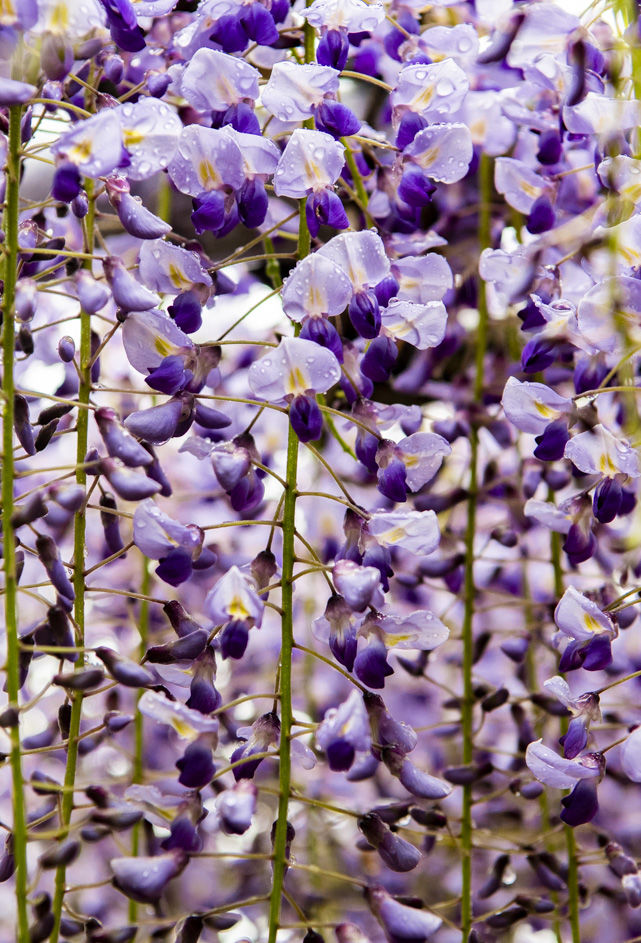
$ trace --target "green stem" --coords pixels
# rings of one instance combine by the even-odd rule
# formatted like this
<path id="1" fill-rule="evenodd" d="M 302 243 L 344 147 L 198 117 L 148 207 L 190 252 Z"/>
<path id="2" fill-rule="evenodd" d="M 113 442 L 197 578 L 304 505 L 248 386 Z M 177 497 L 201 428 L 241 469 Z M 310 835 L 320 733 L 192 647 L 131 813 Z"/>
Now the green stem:
<path id="1" fill-rule="evenodd" d="M 462 632 L 463 654 L 463 685 L 462 714 L 463 764 L 471 764 L 473 757 L 473 711 L 474 705 L 473 682 L 473 622 L 475 610 L 474 553 L 478 499 L 478 429 L 472 421 L 470 435 L 470 475 L 465 542 L 464 609 Z M 461 848 L 462 852 L 461 873 L 461 925 L 463 942 L 468 939 L 472 924 L 472 804 L 472 784 L 463 786 L 461 830 Z M 487 347 L 487 335 L 488 313 L 484 282 L 479 277 L 478 288 L 478 308 L 479 318 L 476 337 L 474 389 L 474 403 L 479 404 L 482 397 L 484 372 L 484 360 Z M 479 168 L 479 251 L 491 244 L 490 223 L 490 210 L 492 179 L 492 163 L 486 155 L 482 155 Z"/>
<path id="2" fill-rule="evenodd" d="M 3 272 L 4 283 L 3 314 L 3 444 L 2 489 L 3 533 L 5 587 L 5 616 L 7 639 L 7 689 L 9 705 L 18 710 L 20 682 L 15 535 L 11 520 L 14 503 L 14 473 L 13 438 L 15 390 L 13 368 L 15 360 L 15 333 L 14 308 L 17 273 L 21 127 L 22 107 L 12 106 L 9 113 L 9 134 L 6 173 L 6 198 L 3 224 L 5 235 L 5 246 Z M 15 887 L 17 911 L 17 943 L 29 943 L 27 907 L 27 831 L 21 758 L 19 726 L 10 727 L 13 801 L 13 852 L 16 865 Z"/>
<path id="3" fill-rule="evenodd" d="M 283 535 L 281 651 L 280 666 L 280 688 L 281 722 L 279 758 L 279 792 L 278 813 L 274 837 L 273 854 L 273 880 L 270 902 L 268 943 L 275 943 L 278 930 L 284 877 L 287 865 L 286 855 L 288 807 L 291 784 L 291 764 L 290 741 L 292 722 L 292 654 L 294 642 L 293 635 L 293 585 L 296 489 L 298 456 L 298 439 L 291 425 L 289 426 L 286 471 L 286 485 L 283 509 L 282 530 Z"/>
<path id="4" fill-rule="evenodd" d="M 364 215 L 367 225 L 374 226 L 374 221 L 368 211 L 368 196 L 363 181 L 347 138 L 342 138 L 341 141 L 345 148 L 345 156 L 346 162 L 354 183 L 354 187 L 360 204 L 360 208 Z"/>
<path id="5" fill-rule="evenodd" d="M 83 696 L 81 691 L 73 693 L 64 784 L 65 789 L 61 801 L 60 816 L 61 834 L 67 834 L 74 805 L 74 792 Z M 86 541 L 86 510 L 84 506 L 74 516 L 74 566 L 73 583 L 75 596 L 74 605 L 74 619 L 76 627 L 75 644 L 83 649 L 85 638 L 85 592 L 84 557 Z M 78 403 L 88 407 L 91 389 L 91 315 L 81 309 L 80 315 L 79 372 Z M 86 489 L 87 474 L 84 462 L 88 446 L 89 408 L 79 408 L 76 426 L 76 483 Z M 54 923 L 49 943 L 57 943 L 60 927 L 65 890 L 66 865 L 60 865 L 56 871 L 54 897 L 52 908 Z M 95 206 L 92 180 L 86 179 L 85 186 L 90 206 L 85 221 L 85 248 L 88 255 L 84 267 L 90 271 L 94 238 Z M 86 661 L 82 649 L 74 666 L 79 671 Z"/>

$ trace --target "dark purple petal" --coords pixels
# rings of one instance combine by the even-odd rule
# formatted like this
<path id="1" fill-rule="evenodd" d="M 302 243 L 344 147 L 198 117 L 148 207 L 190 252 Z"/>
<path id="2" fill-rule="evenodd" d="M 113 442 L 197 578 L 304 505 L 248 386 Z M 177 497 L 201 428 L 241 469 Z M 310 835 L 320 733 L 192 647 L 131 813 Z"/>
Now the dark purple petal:
<path id="1" fill-rule="evenodd" d="M 188 746 L 183 755 L 176 763 L 176 767 L 180 770 L 179 782 L 188 788 L 203 789 L 211 780 L 215 772 L 215 766 L 213 762 L 211 747 L 207 744 L 196 741 Z"/>
<path id="2" fill-rule="evenodd" d="M 234 620 L 226 624 L 220 636 L 221 655 L 225 658 L 239 659 L 243 657 L 248 643 L 249 633 L 246 621 L 242 620 Z"/>
<path id="3" fill-rule="evenodd" d="M 387 651 L 382 642 L 373 641 L 356 656 L 353 668 L 356 675 L 366 686 L 376 689 L 384 688 L 386 677 L 394 673 L 387 661 Z"/>
<path id="4" fill-rule="evenodd" d="M 267 214 L 268 206 L 268 199 L 264 184 L 260 178 L 246 180 L 237 194 L 238 214 L 241 222 L 249 229 L 261 226 Z"/>
<path id="5" fill-rule="evenodd" d="M 258 1 L 241 7 L 241 15 L 243 28 L 249 38 L 260 45 L 268 46 L 277 43 L 279 39 L 279 34 L 270 11 Z"/>
<path id="6" fill-rule="evenodd" d="M 183 358 L 176 353 L 165 357 L 159 366 L 152 370 L 144 380 L 147 384 L 154 389 L 166 394 L 173 395 L 186 388 L 193 378 L 192 372 L 186 369 Z"/>
<path id="7" fill-rule="evenodd" d="M 321 37 L 316 50 L 316 54 L 317 62 L 322 65 L 331 67 L 340 71 L 344 70 L 349 54 L 349 40 L 347 34 L 344 29 L 328 29 Z"/>
<path id="8" fill-rule="evenodd" d="M 560 816 L 562 821 L 572 827 L 587 823 L 592 820 L 598 811 L 599 807 L 597 795 L 597 783 L 592 779 L 583 779 L 578 782 L 569 795 L 562 798 L 561 803 L 564 808 Z"/>
<path id="9" fill-rule="evenodd" d="M 353 326 L 360 336 L 367 339 L 375 338 L 380 331 L 381 323 L 380 307 L 375 293 L 371 290 L 362 290 L 355 293 L 348 307 L 348 313 Z"/>
<path id="10" fill-rule="evenodd" d="M 358 133 L 361 127 L 361 122 L 348 107 L 337 101 L 326 99 L 315 110 L 315 123 L 318 130 L 323 131 L 338 139 Z"/>
<path id="11" fill-rule="evenodd" d="M 609 523 L 615 519 L 621 508 L 623 494 L 623 490 L 619 481 L 615 478 L 606 477 L 600 481 L 595 490 L 593 500 L 593 513 L 595 518 L 602 523 Z"/>
<path id="12" fill-rule="evenodd" d="M 398 191 L 398 197 L 411 207 L 419 209 L 430 204 L 437 187 L 429 179 L 419 168 L 410 166 L 404 173 L 399 184 Z"/>
<path id="13" fill-rule="evenodd" d="M 151 857 L 124 858 L 112 859 L 110 865 L 115 876 L 113 880 L 114 885 L 128 897 L 142 903 L 154 903 L 159 900 L 168 882 L 183 870 L 188 859 L 184 852 L 178 850 Z"/>
<path id="14" fill-rule="evenodd" d="M 388 380 L 393 366 L 396 360 L 398 352 L 394 340 L 386 335 L 382 335 L 373 339 L 362 359 L 360 368 L 362 373 L 375 383 L 383 383 Z"/>
<path id="15" fill-rule="evenodd" d="M 124 425 L 132 434 L 153 444 L 160 444 L 171 438 L 174 434 L 183 409 L 182 401 L 178 398 L 170 400 L 164 404 L 133 412 L 124 421 Z"/>
<path id="16" fill-rule="evenodd" d="M 321 225 L 326 225 L 341 230 L 349 227 L 349 222 L 342 202 L 334 191 L 327 189 L 311 193 L 308 197 L 305 208 L 307 225 L 313 238 L 317 236 Z"/>
<path id="17" fill-rule="evenodd" d="M 398 459 L 394 459 L 384 468 L 379 468 L 378 473 L 378 489 L 383 495 L 396 502 L 405 502 L 407 494 L 406 481 L 406 468 L 404 463 Z"/>
<path id="18" fill-rule="evenodd" d="M 551 423 L 546 427 L 542 434 L 535 437 L 537 445 L 533 453 L 535 457 L 542 461 L 558 461 L 563 457 L 565 446 L 570 437 L 567 425 L 567 421 L 560 420 Z"/>
<path id="19" fill-rule="evenodd" d="M 64 162 L 57 167 L 54 173 L 52 188 L 52 195 L 55 200 L 68 203 L 79 194 L 82 183 L 80 173 L 76 165 L 69 162 Z"/>
<path id="20" fill-rule="evenodd" d="M 526 226 L 527 230 L 534 235 L 549 231 L 554 225 L 555 221 L 555 212 L 547 196 L 541 195 L 533 204 L 527 219 Z"/>
<path id="21" fill-rule="evenodd" d="M 314 396 L 299 395 L 294 397 L 290 405 L 289 418 L 292 427 L 301 442 L 315 441 L 320 437 L 323 425 L 322 414 Z"/>
<path id="22" fill-rule="evenodd" d="M 165 582 L 173 586 L 177 586 L 189 579 L 192 572 L 192 559 L 190 554 L 186 551 L 180 548 L 176 548 L 161 560 L 158 566 L 155 570 L 156 575 Z"/>
<path id="23" fill-rule="evenodd" d="M 155 682 L 154 676 L 148 670 L 134 662 L 105 647 L 100 647 L 95 650 L 96 655 L 102 660 L 111 676 L 117 681 L 127 687 L 146 687 Z"/>

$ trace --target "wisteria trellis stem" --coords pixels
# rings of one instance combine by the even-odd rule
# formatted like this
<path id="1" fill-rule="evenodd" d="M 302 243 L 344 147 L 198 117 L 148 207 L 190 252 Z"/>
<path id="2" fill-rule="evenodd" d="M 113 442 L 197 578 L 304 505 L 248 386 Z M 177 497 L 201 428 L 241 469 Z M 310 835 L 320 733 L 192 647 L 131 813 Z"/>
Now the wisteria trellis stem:
<path id="1" fill-rule="evenodd" d="M 473 624 L 475 608 L 474 557 L 478 493 L 477 465 L 478 461 L 478 430 L 472 422 L 470 434 L 470 476 L 465 539 L 464 608 L 462 632 L 463 652 L 463 687 L 462 714 L 463 764 L 471 764 L 473 757 L 473 711 L 474 703 L 472 671 L 473 667 Z M 471 855 L 472 851 L 472 785 L 463 786 L 461 834 L 462 857 L 461 864 L 461 917 L 462 939 L 467 941 L 472 925 Z M 482 397 L 485 355 L 487 346 L 487 330 L 488 314 L 484 282 L 479 277 L 478 290 L 478 320 L 475 361 L 474 402 L 479 403 Z M 479 164 L 479 251 L 487 248 L 491 243 L 490 222 L 490 208 L 492 181 L 492 163 L 486 155 L 482 155 Z"/>
<path id="2" fill-rule="evenodd" d="M 287 485 L 284 498 L 282 528 L 283 538 L 281 646 L 280 667 L 280 687 L 281 721 L 279 759 L 279 791 L 278 814 L 275 831 L 273 849 L 274 853 L 273 878 L 269 917 L 269 943 L 275 943 L 278 927 L 284 876 L 287 865 L 286 856 L 289 794 L 291 786 L 291 765 L 290 736 L 292 721 L 292 671 L 293 631 L 293 583 L 296 489 L 298 457 L 298 439 L 290 424 L 288 435 L 286 474 Z"/>
<path id="3" fill-rule="evenodd" d="M 11 521 L 14 502 L 14 458 L 13 454 L 15 333 L 14 308 L 17 273 L 21 128 L 22 108 L 16 105 L 9 110 L 9 127 L 6 171 L 6 198 L 3 226 L 5 234 L 3 273 L 4 282 L 3 313 L 3 447 L 2 480 L 3 544 L 5 584 L 5 617 L 7 640 L 7 689 L 9 704 L 18 710 L 20 681 L 20 648 L 18 633 L 16 555 L 14 531 Z M 27 830 L 21 757 L 19 724 L 10 728 L 13 796 L 13 851 L 16 867 L 15 889 L 17 912 L 17 943 L 28 943 L 29 935 L 27 912 Z"/>
<path id="4" fill-rule="evenodd" d="M 80 647 L 84 646 L 85 634 L 85 588 L 84 559 L 86 540 L 86 511 L 83 506 L 74 516 L 74 566 L 73 583 L 75 596 L 74 607 L 74 617 L 76 628 L 76 644 Z M 74 799 L 73 787 L 75 782 L 83 695 L 80 690 L 73 694 L 64 783 L 66 788 L 61 801 L 60 822 L 63 830 L 68 829 L 73 809 Z M 91 390 L 91 317 L 89 313 L 80 309 L 79 373 L 78 403 L 88 406 Z M 87 473 L 84 461 L 88 446 L 89 409 L 79 408 L 76 423 L 76 484 L 86 488 Z M 66 866 L 61 864 L 56 870 L 53 906 L 54 924 L 50 939 L 51 943 L 56 943 L 59 936 L 65 890 Z M 94 239 L 95 205 L 92 180 L 86 179 L 85 184 L 88 200 L 88 212 L 85 218 L 85 248 L 87 256 L 83 267 L 90 271 Z M 80 650 L 75 666 L 78 671 L 85 663 L 84 651 Z"/>

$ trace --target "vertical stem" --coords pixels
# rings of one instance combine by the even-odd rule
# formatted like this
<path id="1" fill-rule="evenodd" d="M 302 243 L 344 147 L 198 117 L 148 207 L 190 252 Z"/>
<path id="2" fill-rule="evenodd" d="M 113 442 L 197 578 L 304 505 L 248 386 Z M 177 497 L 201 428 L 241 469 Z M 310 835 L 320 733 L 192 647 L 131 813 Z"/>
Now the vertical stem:
<path id="1" fill-rule="evenodd" d="M 3 315 L 3 449 L 2 476 L 3 548 L 5 584 L 5 615 L 7 642 L 7 659 L 6 663 L 8 700 L 11 707 L 18 709 L 20 681 L 15 536 L 11 521 L 14 502 L 14 465 L 13 446 L 15 337 L 14 306 L 17 275 L 20 159 L 22 107 L 12 106 L 9 113 L 9 134 L 6 173 L 6 199 L 3 223 L 5 238 L 4 260 L 2 270 L 4 282 Z M 27 832 L 21 759 L 19 725 L 10 728 L 13 814 L 13 850 L 16 866 L 17 943 L 28 943 L 29 937 L 27 910 Z"/>
<path id="2" fill-rule="evenodd" d="M 470 436 L 470 475 L 465 542 L 464 611 L 462 631 L 463 653 L 463 685 L 462 714 L 463 764 L 471 763 L 473 756 L 473 710 L 474 704 L 472 670 L 473 666 L 473 622 L 475 606 L 474 565 L 474 550 L 478 496 L 478 429 L 472 416 Z M 464 785 L 463 790 L 461 833 L 462 860 L 461 865 L 461 925 L 463 942 L 468 939 L 472 924 L 471 854 L 472 850 L 472 785 Z M 476 338 L 474 390 L 474 404 L 480 403 L 483 389 L 484 359 L 487 347 L 487 330 L 488 314 L 484 281 L 478 279 L 478 305 L 479 319 Z M 479 169 L 479 251 L 490 245 L 490 208 L 492 177 L 492 163 L 486 155 L 481 155 Z"/>
<path id="3" fill-rule="evenodd" d="M 82 710 L 82 691 L 73 692 L 64 783 L 65 789 L 62 795 L 60 815 L 60 826 L 63 834 L 68 830 L 74 805 L 74 788 L 78 755 L 78 740 Z M 86 510 L 83 506 L 74 516 L 74 567 L 73 582 L 75 597 L 74 604 L 75 644 L 82 648 L 85 637 L 85 596 L 84 557 L 86 538 Z M 88 405 L 91 389 L 91 318 L 89 313 L 80 310 L 79 374 L 78 403 Z M 88 446 L 89 410 L 81 406 L 78 410 L 76 429 L 76 483 L 84 488 L 87 480 L 84 461 Z M 53 906 L 54 924 L 49 943 L 57 943 L 60 927 L 65 889 L 66 865 L 61 865 L 56 870 Z M 88 213 L 85 218 L 85 252 L 91 254 L 93 250 L 95 215 L 95 203 L 93 191 L 93 181 L 86 179 L 85 184 L 89 205 Z M 84 664 L 84 652 L 80 651 L 75 667 L 78 671 Z M 91 262 L 88 258 L 83 266 L 91 271 Z"/>
<path id="4" fill-rule="evenodd" d="M 296 486 L 298 455 L 298 439 L 290 424 L 289 428 L 286 469 L 286 483 L 282 524 L 283 546 L 282 581 L 282 604 L 280 678 L 281 723 L 279 761 L 279 802 L 273 849 L 273 879 L 270 903 L 268 943 L 275 943 L 278 930 L 283 883 L 286 867 L 286 854 L 288 805 L 291 782 L 291 768 L 290 737 L 292 721 L 292 660 L 293 638 L 293 581 Z"/>
<path id="5" fill-rule="evenodd" d="M 134 751 L 132 777 L 132 783 L 139 783 L 143 782 L 144 762 L 144 716 L 138 708 L 138 702 L 142 696 L 139 688 L 136 694 L 135 724 L 134 735 Z M 149 600 L 145 598 L 141 602 L 139 618 L 139 633 L 140 637 L 139 650 L 139 659 L 142 660 L 147 650 L 149 631 Z M 143 556 L 143 562 L 141 586 L 141 595 L 149 596 L 150 584 L 149 559 Z M 132 829 L 131 848 L 132 857 L 137 857 L 139 853 L 141 824 L 137 822 Z M 137 902 L 130 899 L 128 909 L 130 922 L 135 922 L 137 918 Z"/>

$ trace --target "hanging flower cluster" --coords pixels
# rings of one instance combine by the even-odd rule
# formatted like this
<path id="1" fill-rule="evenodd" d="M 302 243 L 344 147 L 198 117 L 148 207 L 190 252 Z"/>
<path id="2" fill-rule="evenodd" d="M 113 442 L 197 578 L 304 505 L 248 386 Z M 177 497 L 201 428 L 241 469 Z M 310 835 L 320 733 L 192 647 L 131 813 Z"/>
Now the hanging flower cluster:
<path id="1" fill-rule="evenodd" d="M 635 801 L 641 776 L 640 512 L 641 442 L 641 20 L 633 0 L 595 0 L 582 15 L 553 0 L 418 3 L 398 0 L 3 0 L 0 4 L 0 153 L 2 161 L 2 544 L 5 702 L 0 708 L 1 938 L 38 941 L 222 943 L 485 943 L 641 939 L 641 865 Z"/>

